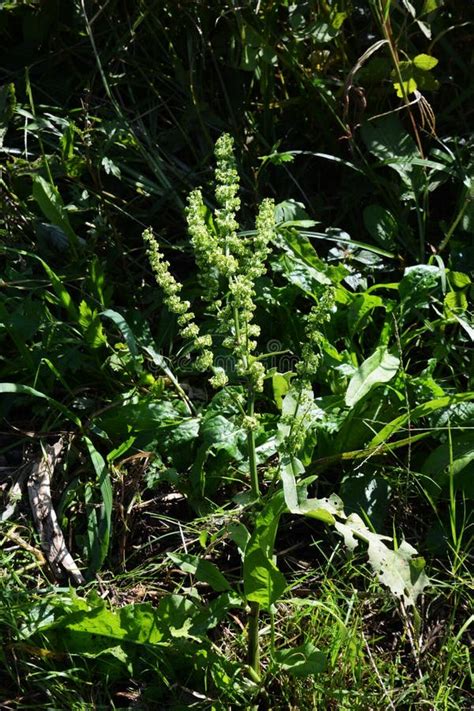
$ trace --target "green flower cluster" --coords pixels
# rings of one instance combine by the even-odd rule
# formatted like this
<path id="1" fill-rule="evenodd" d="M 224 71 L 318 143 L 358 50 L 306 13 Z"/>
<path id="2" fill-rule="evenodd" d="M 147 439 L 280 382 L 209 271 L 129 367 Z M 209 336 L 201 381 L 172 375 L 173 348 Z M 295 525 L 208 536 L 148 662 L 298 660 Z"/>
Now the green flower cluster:
<path id="1" fill-rule="evenodd" d="M 231 351 L 236 359 L 236 371 L 239 376 L 246 379 L 252 391 L 262 391 L 265 372 L 264 366 L 253 354 L 257 345 L 255 338 L 260 334 L 260 328 L 253 321 L 255 309 L 255 281 L 266 272 L 266 262 L 275 228 L 274 203 L 268 199 L 263 201 L 258 212 L 255 231 L 244 237 L 238 234 L 237 212 L 240 208 L 239 189 L 239 178 L 235 160 L 233 139 L 225 133 L 216 142 L 215 196 L 217 205 L 213 216 L 206 207 L 200 190 L 193 190 L 189 196 L 186 214 L 188 230 L 194 251 L 203 298 L 209 310 L 215 314 L 217 333 L 221 335 L 223 346 Z M 229 381 L 223 367 L 213 367 L 212 337 L 201 335 L 189 302 L 180 297 L 181 286 L 170 273 L 169 264 L 163 257 L 151 230 L 146 230 L 143 237 L 147 245 L 148 256 L 157 282 L 163 291 L 165 304 L 177 316 L 181 336 L 192 341 L 194 349 L 200 351 L 196 365 L 201 370 L 214 370 L 210 382 L 216 388 L 222 387 Z"/>
<path id="2" fill-rule="evenodd" d="M 239 376 L 246 378 L 256 391 L 262 391 L 265 372 L 263 364 L 253 355 L 260 330 L 256 324 L 252 323 L 255 310 L 255 280 L 266 272 L 265 265 L 275 227 L 273 200 L 264 200 L 260 206 L 256 222 L 256 230 L 248 237 L 239 236 L 236 215 L 240 207 L 240 201 L 238 197 L 239 181 L 233 150 L 233 139 L 225 133 L 216 143 L 215 197 L 218 206 L 213 217 L 207 212 L 200 190 L 195 190 L 189 195 L 186 213 L 188 228 L 194 250 L 203 296 L 216 315 L 217 332 L 223 335 L 223 345 L 233 353 L 237 360 L 236 369 Z M 225 373 L 217 368 L 211 382 L 217 388 L 225 382 Z"/>
<path id="3" fill-rule="evenodd" d="M 323 337 L 321 333 L 321 326 L 326 322 L 330 320 L 331 312 L 335 302 L 335 290 L 331 287 L 324 291 L 316 304 L 312 307 L 307 317 L 305 328 L 305 333 L 308 341 L 302 346 L 302 353 L 301 360 L 296 367 L 300 382 L 302 387 L 306 387 L 308 383 L 317 372 L 321 358 L 320 354 Z"/>
<path id="4" fill-rule="evenodd" d="M 152 231 L 149 227 L 143 234 L 143 238 L 146 245 L 149 261 L 157 283 L 162 291 L 165 304 L 171 312 L 177 315 L 177 321 L 181 337 L 192 341 L 193 349 L 199 353 L 194 366 L 201 371 L 207 370 L 212 366 L 213 354 L 209 349 L 212 345 L 212 337 L 208 335 L 200 335 L 200 330 L 195 321 L 195 314 L 190 309 L 190 302 L 181 298 L 180 293 L 183 286 L 171 275 L 169 262 L 165 260 L 161 252 L 157 241 Z"/>
<path id="5" fill-rule="evenodd" d="M 307 387 L 302 387 L 301 380 L 297 387 L 297 396 L 293 410 L 283 414 L 278 425 L 281 451 L 290 455 L 294 455 L 298 454 L 304 445 L 306 440 L 307 434 L 313 420 L 312 413 L 314 406 L 314 398 L 312 390 Z"/>

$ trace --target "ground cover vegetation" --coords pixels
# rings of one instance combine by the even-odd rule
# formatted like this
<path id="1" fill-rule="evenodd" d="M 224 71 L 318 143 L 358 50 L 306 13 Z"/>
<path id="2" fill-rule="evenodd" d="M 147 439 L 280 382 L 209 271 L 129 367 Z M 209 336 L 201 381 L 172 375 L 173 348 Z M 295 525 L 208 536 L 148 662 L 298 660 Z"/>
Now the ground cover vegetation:
<path id="1" fill-rule="evenodd" d="M 466 709 L 471 707 L 472 508 L 474 457 L 472 274 L 474 266 L 472 17 L 468 3 L 434 0 L 200 2 L 12 0 L 2 3 L 0 18 L 2 45 L 0 100 L 0 344 L 0 630 L 0 701 L 2 708 L 391 709 Z"/>

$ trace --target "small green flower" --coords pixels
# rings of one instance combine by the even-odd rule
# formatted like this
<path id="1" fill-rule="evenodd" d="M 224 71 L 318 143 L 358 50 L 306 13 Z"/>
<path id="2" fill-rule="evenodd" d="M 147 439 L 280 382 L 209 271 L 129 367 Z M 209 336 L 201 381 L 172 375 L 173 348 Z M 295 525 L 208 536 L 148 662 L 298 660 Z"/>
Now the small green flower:
<path id="1" fill-rule="evenodd" d="M 159 245 L 151 229 L 146 229 L 143 234 L 151 267 L 154 273 L 156 281 L 163 293 L 163 300 L 170 311 L 178 316 L 177 322 L 180 330 L 180 334 L 183 339 L 191 340 L 193 349 L 201 352 L 196 361 L 197 370 L 207 370 L 212 364 L 213 358 L 212 354 L 208 349 L 212 344 L 212 337 L 208 335 L 200 335 L 200 330 L 195 321 L 195 315 L 190 309 L 190 302 L 182 299 L 179 295 L 182 289 L 182 285 L 176 281 L 170 272 L 170 265 L 164 258 L 160 251 Z"/>
<path id="2" fill-rule="evenodd" d="M 228 382 L 228 378 L 225 371 L 222 367 L 215 367 L 214 370 L 214 375 L 210 378 L 210 382 L 211 386 L 217 389 L 225 386 Z"/>

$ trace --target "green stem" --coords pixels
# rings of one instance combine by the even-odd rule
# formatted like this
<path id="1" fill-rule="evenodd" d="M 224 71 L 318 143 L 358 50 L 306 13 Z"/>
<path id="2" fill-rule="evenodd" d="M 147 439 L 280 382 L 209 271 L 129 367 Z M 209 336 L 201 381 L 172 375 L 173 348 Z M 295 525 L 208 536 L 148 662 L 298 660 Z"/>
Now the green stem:
<path id="1" fill-rule="evenodd" d="M 254 602 L 250 602 L 250 611 L 248 619 L 248 664 L 258 675 L 260 671 L 260 659 L 259 636 L 258 634 L 259 630 L 259 616 L 260 608 L 259 603 Z"/>
<path id="2" fill-rule="evenodd" d="M 270 609 L 270 635 L 270 645 L 272 661 L 274 659 L 275 651 L 275 609 L 273 604 Z"/>
<path id="3" fill-rule="evenodd" d="M 260 494 L 255 446 L 255 433 L 253 429 L 250 429 L 247 434 L 247 439 L 249 463 L 249 469 L 253 498 L 258 499 Z M 248 407 L 247 413 L 249 417 L 253 417 L 254 413 L 255 395 L 253 388 L 249 394 Z"/>

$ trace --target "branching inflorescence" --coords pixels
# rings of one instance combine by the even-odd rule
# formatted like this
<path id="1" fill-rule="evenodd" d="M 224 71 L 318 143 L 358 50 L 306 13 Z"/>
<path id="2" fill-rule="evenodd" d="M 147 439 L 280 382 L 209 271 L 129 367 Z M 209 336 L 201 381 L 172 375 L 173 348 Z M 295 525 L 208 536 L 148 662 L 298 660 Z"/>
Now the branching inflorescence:
<path id="1" fill-rule="evenodd" d="M 236 374 L 247 382 L 250 391 L 261 392 L 266 368 L 254 355 L 261 328 L 253 322 L 255 307 L 255 281 L 266 272 L 266 262 L 275 228 L 274 203 L 268 199 L 263 200 L 259 208 L 254 232 L 244 237 L 238 234 L 237 213 L 240 207 L 239 191 L 239 178 L 233 151 L 233 139 L 225 133 L 216 142 L 215 196 L 217 207 L 212 215 L 205 205 L 201 191 L 196 189 L 189 195 L 186 213 L 188 229 L 194 252 L 203 299 L 210 311 L 215 314 L 216 332 L 225 348 L 231 351 L 236 361 Z M 211 348 L 213 340 L 209 334 L 201 335 L 189 302 L 180 298 L 181 286 L 170 273 L 169 264 L 163 257 L 152 231 L 148 229 L 144 233 L 149 259 L 157 281 L 163 292 L 166 306 L 177 315 L 181 337 L 191 340 L 193 349 L 199 352 L 195 365 L 200 370 L 212 370 L 211 384 L 217 388 L 225 386 L 229 376 L 222 367 L 215 367 Z"/>

